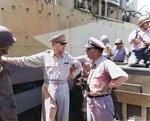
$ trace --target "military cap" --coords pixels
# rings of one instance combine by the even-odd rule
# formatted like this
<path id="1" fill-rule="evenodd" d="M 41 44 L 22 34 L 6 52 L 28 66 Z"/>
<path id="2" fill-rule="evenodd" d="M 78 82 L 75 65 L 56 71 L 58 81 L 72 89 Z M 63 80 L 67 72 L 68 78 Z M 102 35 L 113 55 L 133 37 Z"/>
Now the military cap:
<path id="1" fill-rule="evenodd" d="M 68 40 L 67 42 L 65 36 L 67 36 L 63 33 L 60 34 L 53 37 L 48 41 L 53 42 L 57 42 L 68 43 Z"/>
<path id="2" fill-rule="evenodd" d="M 85 45 L 84 46 L 85 48 L 89 48 L 102 49 L 106 48 L 104 44 L 100 41 L 97 39 L 93 37 L 90 37 L 88 43 Z"/>

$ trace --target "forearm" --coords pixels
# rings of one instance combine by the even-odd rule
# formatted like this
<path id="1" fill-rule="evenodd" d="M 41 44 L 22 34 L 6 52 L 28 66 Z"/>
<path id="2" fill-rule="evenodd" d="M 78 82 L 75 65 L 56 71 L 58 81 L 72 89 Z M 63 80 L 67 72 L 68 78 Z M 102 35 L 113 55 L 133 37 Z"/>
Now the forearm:
<path id="1" fill-rule="evenodd" d="M 8 57 L 4 57 L 1 59 L 7 63 L 19 66 L 24 67 L 33 67 L 34 68 L 42 66 L 42 61 L 40 60 L 28 57 L 24 57 L 26 56 L 22 57 L 16 57 L 12 58 Z"/>
<path id="2" fill-rule="evenodd" d="M 135 43 L 135 39 L 133 39 L 128 43 L 130 44 Z"/>
<path id="3" fill-rule="evenodd" d="M 146 45 L 150 45 L 150 41 L 144 40 L 143 41 Z"/>
<path id="4" fill-rule="evenodd" d="M 109 88 L 118 87 L 124 82 L 128 79 L 128 76 L 122 76 L 116 79 L 112 79 L 110 83 L 108 85 Z"/>
<path id="5" fill-rule="evenodd" d="M 2 57 L 2 60 L 7 63 L 19 66 L 23 66 L 24 64 L 19 61 L 20 60 L 15 57 L 14 58 L 6 57 Z"/>

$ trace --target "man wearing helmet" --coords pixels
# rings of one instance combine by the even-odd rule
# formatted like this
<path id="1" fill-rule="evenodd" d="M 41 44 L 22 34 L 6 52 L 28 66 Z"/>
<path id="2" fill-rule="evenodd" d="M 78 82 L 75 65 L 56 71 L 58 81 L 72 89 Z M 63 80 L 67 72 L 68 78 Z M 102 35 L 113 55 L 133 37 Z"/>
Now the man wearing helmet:
<path id="1" fill-rule="evenodd" d="M 150 56 L 150 49 L 149 51 L 148 47 L 150 44 L 150 35 L 149 24 L 150 20 L 148 16 L 143 16 L 139 18 L 138 23 L 139 29 L 137 29 L 131 32 L 131 33 L 128 38 L 128 42 L 133 45 L 131 47 L 132 52 L 128 62 L 131 67 L 137 66 L 139 65 L 139 61 L 142 59 L 144 59 L 144 63 L 145 65 Z"/>
<path id="2" fill-rule="evenodd" d="M 11 80 L 10 76 L 11 76 L 10 72 L 5 63 L 2 61 L 1 56 L 8 53 L 9 48 L 14 42 L 15 44 L 16 39 L 12 37 L 12 35 L 10 31 L 10 30 L 3 26 L 0 26 L 0 121 L 17 121 L 17 115 L 15 102 L 12 88 Z"/>
<path id="3" fill-rule="evenodd" d="M 115 54 L 113 61 L 116 62 L 124 62 L 125 58 L 125 56 L 126 58 L 128 54 L 128 50 L 123 44 L 123 43 L 122 39 L 118 38 L 117 40 L 116 38 L 115 45 L 112 49 L 112 50 Z"/>
<path id="4" fill-rule="evenodd" d="M 113 53 L 113 52 L 110 45 L 109 44 L 109 40 L 107 35 L 102 35 L 100 39 L 106 47 L 103 52 L 103 56 L 104 56 L 109 59 L 113 59 L 111 58 L 113 57 L 115 53 Z"/>

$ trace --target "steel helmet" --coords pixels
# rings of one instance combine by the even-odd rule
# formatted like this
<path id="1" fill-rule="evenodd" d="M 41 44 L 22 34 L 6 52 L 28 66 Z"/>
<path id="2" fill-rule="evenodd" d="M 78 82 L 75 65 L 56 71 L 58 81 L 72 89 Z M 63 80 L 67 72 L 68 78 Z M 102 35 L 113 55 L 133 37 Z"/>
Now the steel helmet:
<path id="1" fill-rule="evenodd" d="M 145 23 L 150 21 L 150 20 L 149 16 L 143 16 L 139 18 L 138 21 L 138 25 L 139 27 Z"/>
<path id="2" fill-rule="evenodd" d="M 108 36 L 106 35 L 102 35 L 100 39 L 103 43 L 105 43 L 109 42 Z"/>
<path id="3" fill-rule="evenodd" d="M 15 44 L 16 38 L 13 37 L 9 29 L 3 26 L 0 26 L 0 48 L 4 48 L 9 46 L 13 44 L 14 42 Z"/>
<path id="4" fill-rule="evenodd" d="M 123 44 L 122 39 L 118 38 L 117 40 L 116 38 L 115 45 L 119 43 L 122 44 Z"/>

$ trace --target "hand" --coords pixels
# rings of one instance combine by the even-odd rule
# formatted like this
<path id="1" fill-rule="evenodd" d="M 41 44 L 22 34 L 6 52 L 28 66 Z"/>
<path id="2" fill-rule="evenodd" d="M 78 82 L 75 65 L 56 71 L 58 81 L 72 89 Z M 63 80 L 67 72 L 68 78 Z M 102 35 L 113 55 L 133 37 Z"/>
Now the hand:
<path id="1" fill-rule="evenodd" d="M 70 74 L 69 77 L 70 79 L 74 79 L 74 78 L 73 74 Z"/>
<path id="2" fill-rule="evenodd" d="M 135 44 L 138 44 L 142 41 L 138 38 L 136 38 L 134 41 Z"/>
<path id="3" fill-rule="evenodd" d="M 115 85 L 111 82 L 108 84 L 108 87 L 112 89 Z M 111 81 L 112 81 L 112 80 L 111 79 Z"/>
<path id="4" fill-rule="evenodd" d="M 87 65 L 83 64 L 82 68 L 83 66 L 83 71 L 85 74 L 89 74 L 88 73 L 90 70 L 90 65 Z"/>

